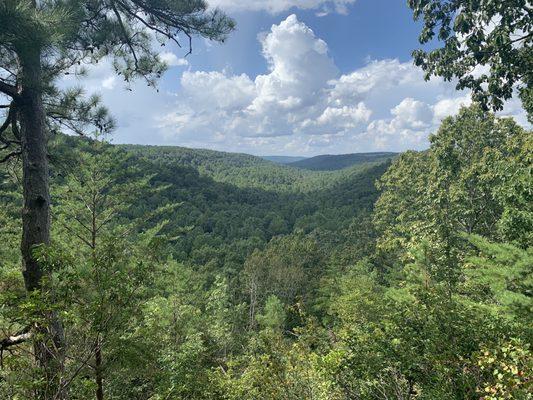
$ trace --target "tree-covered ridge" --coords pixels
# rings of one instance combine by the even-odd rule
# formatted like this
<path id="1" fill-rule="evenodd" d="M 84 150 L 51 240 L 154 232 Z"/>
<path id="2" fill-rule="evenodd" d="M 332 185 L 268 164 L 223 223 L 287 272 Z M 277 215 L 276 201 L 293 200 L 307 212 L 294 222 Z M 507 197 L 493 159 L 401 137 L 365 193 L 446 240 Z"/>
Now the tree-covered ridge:
<path id="1" fill-rule="evenodd" d="M 262 158 L 271 161 L 281 164 L 288 164 L 292 162 L 300 161 L 305 159 L 308 157 L 292 156 L 262 156 Z"/>
<path id="2" fill-rule="evenodd" d="M 345 171 L 319 171 L 315 171 L 291 167 L 294 165 L 281 165 L 265 159 L 247 154 L 229 153 L 203 149 L 192 149 L 170 146 L 151 146 L 121 145 L 119 147 L 149 160 L 158 165 L 171 166 L 183 166 L 196 168 L 202 175 L 208 176 L 219 182 L 223 182 L 242 187 L 255 187 L 268 190 L 296 192 L 301 191 L 315 191 L 328 186 L 332 186 L 348 177 L 385 162 L 391 158 L 388 153 L 357 155 L 357 161 L 353 164 L 351 159 L 343 168 L 347 167 Z"/>
<path id="3" fill-rule="evenodd" d="M 338 170 L 362 164 L 373 162 L 381 162 L 392 159 L 397 154 L 390 152 L 374 152 L 372 153 L 360 153 L 336 155 L 321 155 L 290 163 L 289 165 L 295 167 L 309 170 L 322 171 L 329 171 Z"/>
<path id="4" fill-rule="evenodd" d="M 374 183 L 386 170 L 388 163 L 369 164 L 336 172 L 315 172 L 280 166 L 253 156 L 182 148 L 171 148 L 115 146 L 84 139 L 60 135 L 55 138 L 51 154 L 53 183 L 61 187 L 72 171 L 83 170 L 83 160 L 87 157 L 100 158 L 113 178 L 107 178 L 116 183 L 144 180 L 144 188 L 137 193 L 133 202 L 113 217 L 123 223 L 143 218 L 157 211 L 157 217 L 145 222 L 150 227 L 157 221 L 166 221 L 164 231 L 175 238 L 170 246 L 174 256 L 184 262 L 200 265 L 214 261 L 223 271 L 226 254 L 233 252 L 235 244 L 251 247 L 245 251 L 250 253 L 256 247 L 262 247 L 275 236 L 297 232 L 310 233 L 319 228 L 332 233 L 349 228 L 358 215 L 369 215 L 378 195 Z M 55 202 L 67 195 L 60 191 Z"/>

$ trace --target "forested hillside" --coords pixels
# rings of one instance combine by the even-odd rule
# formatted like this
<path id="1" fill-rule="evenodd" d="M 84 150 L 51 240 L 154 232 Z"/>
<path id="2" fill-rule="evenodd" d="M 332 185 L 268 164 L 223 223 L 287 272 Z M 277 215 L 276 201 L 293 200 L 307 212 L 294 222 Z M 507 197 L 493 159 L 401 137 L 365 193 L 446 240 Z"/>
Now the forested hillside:
<path id="1" fill-rule="evenodd" d="M 328 171 L 337 170 L 370 162 L 381 162 L 392 159 L 396 154 L 389 152 L 376 152 L 374 153 L 360 153 L 336 155 L 321 155 L 289 163 L 290 166 L 309 170 L 324 171 Z"/>
<path id="2" fill-rule="evenodd" d="M 25 297 L 19 270 L 20 257 L 15 247 L 21 231 L 17 222 L 20 208 L 19 165 L 15 161 L 2 167 L 1 295 L 0 323 L 3 331 L 18 332 L 19 346 L 5 346 L 0 387 L 6 398 L 24 398 L 38 383 L 39 370 L 27 369 L 26 327 L 54 302 L 69 337 L 65 375 L 72 398 L 89 398 L 96 389 L 113 399 L 187 398 L 192 399 L 375 399 L 384 394 L 393 398 L 480 398 L 489 391 L 500 398 L 527 399 L 531 391 L 532 285 L 531 133 L 473 107 L 444 122 L 428 151 L 403 153 L 392 162 L 364 164 L 339 171 L 317 172 L 282 166 L 251 156 L 181 148 L 122 146 L 58 135 L 51 148 L 54 229 L 52 246 L 37 249 L 40 259 L 49 267 L 52 286 L 41 298 Z"/>

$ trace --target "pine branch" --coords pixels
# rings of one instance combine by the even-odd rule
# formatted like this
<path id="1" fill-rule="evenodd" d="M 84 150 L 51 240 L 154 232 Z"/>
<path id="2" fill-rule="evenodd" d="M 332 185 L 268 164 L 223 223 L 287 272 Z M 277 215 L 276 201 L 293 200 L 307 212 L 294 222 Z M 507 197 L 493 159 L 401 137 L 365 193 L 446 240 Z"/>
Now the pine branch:
<path id="1" fill-rule="evenodd" d="M 111 6 L 116 17 L 122 32 L 127 45 L 130 49 L 130 51 L 134 59 L 135 65 L 135 70 L 138 71 L 139 69 L 138 57 L 137 56 L 134 45 L 132 44 L 131 39 L 127 32 L 127 31 L 123 23 L 120 13 L 116 7 L 114 1 L 112 1 Z"/>
<path id="2" fill-rule="evenodd" d="M 166 32 L 154 25 L 149 23 L 137 13 L 131 11 L 128 7 L 128 6 L 119 1 L 118 0 L 118 4 L 120 4 L 125 11 L 131 16 L 139 21 L 146 27 L 152 30 L 161 34 L 178 45 L 178 47 L 182 48 L 181 44 L 175 36 L 168 32 Z"/>

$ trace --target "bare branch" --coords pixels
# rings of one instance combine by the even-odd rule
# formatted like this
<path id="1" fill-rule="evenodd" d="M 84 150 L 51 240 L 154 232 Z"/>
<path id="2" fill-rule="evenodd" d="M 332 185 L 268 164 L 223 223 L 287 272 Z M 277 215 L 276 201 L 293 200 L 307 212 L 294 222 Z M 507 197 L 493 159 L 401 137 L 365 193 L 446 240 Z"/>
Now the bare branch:
<path id="1" fill-rule="evenodd" d="M 0 92 L 1 92 L 13 98 L 17 98 L 18 96 L 17 88 L 16 87 L 5 82 L 1 80 L 0 81 Z"/>
<path id="2" fill-rule="evenodd" d="M 21 155 L 21 151 L 19 150 L 18 150 L 7 154 L 7 155 L 0 159 L 0 164 L 7 162 L 10 159 L 14 157 L 17 157 Z"/>
<path id="3" fill-rule="evenodd" d="M 125 39 L 134 59 L 136 70 L 138 70 L 139 69 L 138 60 L 133 44 L 131 43 L 131 39 L 127 32 L 127 31 L 123 23 L 122 18 L 119 11 L 117 9 L 114 1 L 111 1 L 111 6 L 123 33 Z"/>
<path id="4" fill-rule="evenodd" d="M 29 329 L 26 329 L 12 336 L 9 336 L 1 340 L 0 341 L 0 351 L 2 351 L 25 342 L 31 338 L 32 334 Z"/>
<path id="5" fill-rule="evenodd" d="M 58 222 L 70 233 L 74 235 L 85 244 L 89 247 L 92 248 L 92 244 L 88 241 L 84 237 L 77 233 L 71 228 L 66 224 L 60 221 Z"/>

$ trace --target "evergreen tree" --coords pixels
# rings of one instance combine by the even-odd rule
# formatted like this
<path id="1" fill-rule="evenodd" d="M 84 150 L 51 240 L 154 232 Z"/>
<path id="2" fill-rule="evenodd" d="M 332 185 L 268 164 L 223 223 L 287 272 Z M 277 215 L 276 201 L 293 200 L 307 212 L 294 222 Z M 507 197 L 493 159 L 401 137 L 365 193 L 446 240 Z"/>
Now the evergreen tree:
<path id="1" fill-rule="evenodd" d="M 97 62 L 105 58 L 112 60 L 114 69 L 128 82 L 142 76 L 151 86 L 166 68 L 153 49 L 152 34 L 161 42 L 172 41 L 178 43 L 184 38 L 188 41 L 194 34 L 221 42 L 232 29 L 235 23 L 217 10 L 209 11 L 204 0 L 168 0 L 152 2 L 134 0 L 92 1 L 53 1 L 8 0 L 0 2 L 0 92 L 10 100 L 6 117 L 1 126 L 2 148 L 11 150 L 3 159 L 21 155 L 22 159 L 24 203 L 22 249 L 24 280 L 29 292 L 41 289 L 43 269 L 33 254 L 35 246 L 50 243 L 50 212 L 49 173 L 47 154 L 47 133 L 61 126 L 80 133 L 86 124 L 92 124 L 102 131 L 111 130 L 113 123 L 95 98 L 84 100 L 79 90 L 61 91 L 56 84 L 59 77 L 67 73 L 79 73 L 81 64 Z M 50 381 L 56 380 L 57 371 L 63 363 L 64 340 L 59 319 L 53 313 L 49 316 L 54 345 L 54 353 L 41 340 L 36 340 L 36 357 L 42 368 L 48 371 Z M 11 128 L 12 136 L 3 135 Z M 58 381 L 57 386 L 60 393 L 62 383 Z M 44 398 L 51 398 L 52 394 L 44 394 Z"/>

